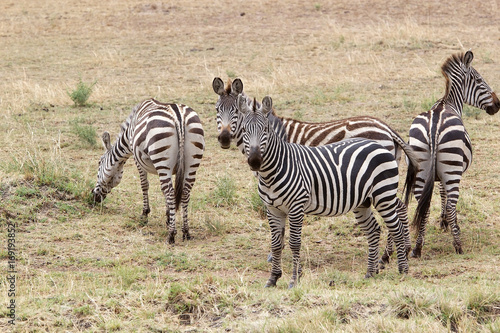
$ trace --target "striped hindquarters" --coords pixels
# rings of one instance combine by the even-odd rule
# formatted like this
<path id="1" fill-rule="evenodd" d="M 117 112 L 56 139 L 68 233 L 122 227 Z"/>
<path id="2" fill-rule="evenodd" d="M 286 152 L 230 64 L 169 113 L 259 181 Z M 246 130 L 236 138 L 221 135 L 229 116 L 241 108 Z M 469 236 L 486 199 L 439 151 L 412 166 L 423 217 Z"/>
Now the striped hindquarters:
<path id="1" fill-rule="evenodd" d="M 170 182 L 173 174 L 176 174 L 175 189 L 175 202 L 177 208 L 179 205 L 186 180 L 188 185 L 194 183 L 194 176 L 202 158 L 204 149 L 204 134 L 200 119 L 194 110 L 184 104 L 170 104 L 160 103 L 152 98 L 143 102 L 136 112 L 133 123 L 133 150 L 136 161 L 146 172 L 159 174 L 161 184 Z"/>
<path id="2" fill-rule="evenodd" d="M 435 181 L 439 180 L 445 186 L 451 189 L 448 193 L 448 197 L 458 201 L 459 190 L 458 185 L 462 175 L 468 168 L 472 160 L 472 151 L 470 139 L 459 116 L 454 111 L 446 110 L 443 104 L 435 104 L 435 108 L 416 117 L 411 125 L 409 142 L 420 162 L 420 168 L 417 174 L 414 193 L 418 203 L 414 224 L 419 228 L 429 208 Z"/>

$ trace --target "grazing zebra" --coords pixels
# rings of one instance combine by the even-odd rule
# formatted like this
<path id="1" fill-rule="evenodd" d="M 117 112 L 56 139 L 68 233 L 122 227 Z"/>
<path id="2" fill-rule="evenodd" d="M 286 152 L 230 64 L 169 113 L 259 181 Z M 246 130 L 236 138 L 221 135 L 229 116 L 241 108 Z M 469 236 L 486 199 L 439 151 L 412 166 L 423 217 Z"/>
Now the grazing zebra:
<path id="1" fill-rule="evenodd" d="M 175 213 L 181 204 L 183 217 L 183 240 L 190 240 L 187 210 L 191 190 L 195 180 L 195 176 L 204 152 L 204 132 L 199 118 L 196 112 L 188 106 L 180 104 L 165 104 L 152 99 L 148 99 L 134 107 L 129 117 L 122 123 L 120 133 L 114 145 L 111 145 L 109 133 L 105 132 L 103 136 L 103 141 L 106 151 L 100 159 L 96 187 L 92 190 L 94 202 L 101 202 L 112 189 L 120 183 L 123 172 L 123 166 L 129 157 L 133 155 L 140 177 L 143 196 L 143 217 L 146 218 L 150 211 L 148 194 L 149 184 L 146 173 L 159 174 L 161 188 L 166 200 L 167 227 L 169 231 L 168 243 L 173 244 L 176 236 Z M 172 183 L 172 178 L 175 173 L 175 188 Z"/>
<path id="2" fill-rule="evenodd" d="M 272 121 L 272 101 L 270 97 L 265 97 L 260 106 L 247 104 L 246 96 L 240 95 L 237 102 L 238 107 L 243 116 L 242 123 L 245 154 L 250 168 L 258 174 L 260 196 L 267 208 L 267 215 L 271 230 L 272 264 L 271 275 L 265 287 L 275 286 L 282 273 L 281 268 L 281 254 L 283 247 L 283 236 L 287 215 L 289 219 L 290 231 L 289 243 L 293 257 L 293 272 L 289 287 L 293 287 L 301 274 L 300 257 L 301 231 L 304 214 L 328 216 L 339 216 L 353 210 L 357 223 L 367 235 L 369 245 L 368 266 L 366 277 L 371 277 L 378 273 L 377 265 L 380 228 L 372 212 L 371 205 L 379 212 L 386 224 L 396 246 L 399 272 L 408 273 L 407 251 L 404 239 L 404 226 L 398 216 L 397 210 L 398 166 L 392 154 L 377 142 L 365 139 L 351 139 L 319 147 L 311 147 L 285 142 L 283 131 L 276 131 L 275 126 L 282 126 L 280 121 Z"/>
<path id="3" fill-rule="evenodd" d="M 472 160 L 471 140 L 462 122 L 463 102 L 482 109 L 492 116 L 500 109 L 500 102 L 496 95 L 475 69 L 471 65 L 473 54 L 470 50 L 464 54 L 457 54 L 453 55 L 445 61 L 441 68 L 446 81 L 446 91 L 444 97 L 437 101 L 430 110 L 421 114 L 415 118 L 411 126 L 409 136 L 409 143 L 417 154 L 420 162 L 420 169 L 416 175 L 417 179 L 414 188 L 414 194 L 418 203 L 413 223 L 416 227 L 418 234 L 415 247 L 412 252 L 412 257 L 420 257 L 424 242 L 425 228 L 429 213 L 430 204 L 435 181 L 440 181 L 441 208 L 441 226 L 445 231 L 450 225 L 455 250 L 459 255 L 463 253 L 456 213 L 456 206 L 459 196 L 459 185 L 462 175 L 468 168 Z M 407 191 L 405 201 L 409 202 L 410 191 Z"/>
<path id="4" fill-rule="evenodd" d="M 409 168 L 416 170 L 418 163 L 415 155 L 412 150 L 404 141 L 398 133 L 385 123 L 379 119 L 367 116 L 361 116 L 319 123 L 304 122 L 288 118 L 275 116 L 273 109 L 273 116 L 277 117 L 283 124 L 287 137 L 288 142 L 309 146 L 319 146 L 336 142 L 344 139 L 356 137 L 375 140 L 391 152 L 392 152 L 398 164 L 401 156 L 401 151 L 405 152 L 409 160 Z M 230 147 L 231 140 L 235 141 L 240 151 L 244 154 L 242 121 L 237 108 L 237 98 L 239 94 L 243 94 L 243 82 L 239 79 L 229 80 L 226 87 L 220 78 L 216 77 L 212 83 L 214 92 L 220 96 L 216 104 L 217 116 L 217 127 L 219 134 L 218 138 L 221 148 L 226 149 Z M 407 207 L 398 198 L 398 211 L 401 219 L 406 227 L 408 223 Z M 388 262 L 393 250 L 389 233 L 387 246 L 381 260 L 383 264 Z M 405 227 L 405 245 L 410 246 L 409 228 Z"/>

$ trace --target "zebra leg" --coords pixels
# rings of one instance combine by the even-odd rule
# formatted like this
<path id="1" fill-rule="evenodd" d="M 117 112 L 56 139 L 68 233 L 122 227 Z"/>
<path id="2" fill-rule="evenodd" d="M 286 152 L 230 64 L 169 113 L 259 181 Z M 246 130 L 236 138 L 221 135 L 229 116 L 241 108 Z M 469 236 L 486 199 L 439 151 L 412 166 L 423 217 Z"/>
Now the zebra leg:
<path id="1" fill-rule="evenodd" d="M 268 207 L 267 214 L 269 223 L 271 231 L 271 239 L 272 261 L 272 266 L 271 273 L 270 277 L 265 286 L 266 288 L 271 287 L 275 287 L 278 279 L 282 276 L 281 263 L 281 257 L 283 246 L 283 231 L 285 227 L 286 221 L 286 215 L 280 211 L 272 207 Z"/>
<path id="2" fill-rule="evenodd" d="M 283 246 L 282 250 L 284 249 L 285 245 L 285 228 L 283 225 L 282 232 Z M 267 262 L 272 262 L 272 253 L 269 253 L 268 255 Z"/>
<path id="3" fill-rule="evenodd" d="M 141 220 L 145 223 L 147 223 L 147 219 L 148 215 L 150 212 L 150 208 L 148 195 L 149 185 L 147 174 L 140 166 L 136 161 L 136 165 L 138 169 L 140 177 L 142 193 L 143 193 L 143 210 Z"/>
<path id="4" fill-rule="evenodd" d="M 355 215 L 357 225 L 363 230 L 368 240 L 368 265 L 367 272 L 364 278 L 369 278 L 374 276 L 374 275 L 378 274 L 379 270 L 377 266 L 378 251 L 380 238 L 380 227 L 375 218 L 370 207 L 359 207 L 353 211 Z"/>
<path id="5" fill-rule="evenodd" d="M 411 244 L 409 228 L 409 223 L 407 207 L 404 204 L 398 197 L 397 202 L 398 205 L 397 210 L 399 218 L 403 225 L 403 229 L 406 254 L 407 258 L 411 249 Z M 394 253 L 394 245 L 391 233 L 388 233 L 387 245 L 383 255 L 382 256 L 379 263 L 381 269 L 384 269 L 386 264 L 388 265 L 390 256 Z"/>
<path id="6" fill-rule="evenodd" d="M 301 231 L 303 223 L 304 214 L 302 206 L 289 212 L 290 230 L 289 241 L 289 245 L 292 252 L 293 264 L 293 268 L 292 277 L 289 284 L 289 289 L 294 287 L 298 283 L 300 278 L 302 274 L 302 268 L 300 262 L 301 235 Z"/>
<path id="7" fill-rule="evenodd" d="M 394 196 L 395 200 L 391 202 L 387 201 L 380 203 L 375 207 L 383 219 L 388 229 L 397 251 L 398 269 L 400 273 L 408 273 L 409 267 L 408 263 L 409 243 L 409 239 L 408 222 L 401 221 L 406 217 L 407 218 L 405 206 L 398 198 Z"/>
<path id="8" fill-rule="evenodd" d="M 429 217 L 429 210 L 425 213 L 425 217 L 418 232 L 418 236 L 417 237 L 415 246 L 412 252 L 411 253 L 411 257 L 416 258 L 420 258 L 421 256 L 421 251 L 423 247 L 426 229 L 426 225 Z"/>
<path id="9" fill-rule="evenodd" d="M 187 179 L 184 187 L 181 202 L 183 221 L 183 225 L 182 229 L 183 235 L 183 241 L 186 240 L 191 240 L 192 238 L 189 232 L 188 210 L 188 206 L 190 199 L 190 194 L 192 186 L 192 184 L 191 183 L 187 183 Z"/>
<path id="10" fill-rule="evenodd" d="M 172 183 L 172 176 L 169 174 L 159 174 L 161 184 L 161 188 L 166 200 L 166 214 L 167 218 L 166 225 L 169 232 L 168 238 L 167 240 L 168 244 L 175 244 L 176 227 L 175 216 L 176 211 L 175 206 L 175 198 L 174 189 Z"/>
<path id="11" fill-rule="evenodd" d="M 447 231 L 448 229 L 449 224 L 447 218 L 447 195 L 444 187 L 442 182 L 439 183 L 439 188 L 441 200 L 441 211 L 440 226 L 443 231 Z"/>
<path id="12" fill-rule="evenodd" d="M 460 237 L 460 228 L 458 224 L 456 213 L 456 203 L 451 201 L 452 200 L 448 200 L 446 207 L 446 211 L 447 223 L 450 225 L 453 238 L 453 245 L 457 254 L 463 254 L 462 245 L 462 243 Z"/>

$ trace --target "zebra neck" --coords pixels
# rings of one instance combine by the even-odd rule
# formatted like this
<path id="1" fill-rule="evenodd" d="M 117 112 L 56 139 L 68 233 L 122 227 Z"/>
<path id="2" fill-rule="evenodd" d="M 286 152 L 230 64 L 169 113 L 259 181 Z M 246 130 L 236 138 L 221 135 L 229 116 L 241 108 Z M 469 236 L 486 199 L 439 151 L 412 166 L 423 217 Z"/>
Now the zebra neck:
<path id="1" fill-rule="evenodd" d="M 132 154 L 131 144 L 130 143 L 128 130 L 123 130 L 120 134 L 114 145 L 112 146 L 111 151 L 111 164 L 113 165 L 116 163 L 124 162 L 128 160 Z"/>
<path id="2" fill-rule="evenodd" d="M 445 109 L 454 111 L 458 116 L 462 117 L 462 114 L 464 99 L 463 83 L 455 81 L 454 79 L 450 79 L 450 86 L 446 96 L 442 99 L 445 105 Z"/>
<path id="3" fill-rule="evenodd" d="M 272 131 L 269 136 L 265 153 L 263 155 L 263 161 L 260 172 L 258 172 L 259 176 L 259 180 L 267 186 L 270 186 L 281 179 L 281 176 L 288 174 L 286 171 L 289 166 L 290 159 L 288 158 L 290 155 L 290 144 L 281 139 Z"/>

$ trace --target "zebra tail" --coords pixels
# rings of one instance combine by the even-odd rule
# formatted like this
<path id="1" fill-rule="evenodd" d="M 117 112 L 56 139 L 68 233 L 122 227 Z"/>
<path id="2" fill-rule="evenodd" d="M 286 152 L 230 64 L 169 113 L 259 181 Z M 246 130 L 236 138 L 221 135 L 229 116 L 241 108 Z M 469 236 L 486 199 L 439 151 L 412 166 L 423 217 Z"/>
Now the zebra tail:
<path id="1" fill-rule="evenodd" d="M 419 164 L 417 156 L 413 149 L 409 144 L 405 143 L 403 139 L 395 132 L 391 130 L 391 134 L 395 143 L 403 150 L 407 157 L 407 163 L 408 165 L 406 178 L 403 190 L 404 195 L 405 199 L 405 205 L 408 206 L 411 196 L 413 192 L 416 181 L 416 177 L 419 170 Z"/>
<path id="2" fill-rule="evenodd" d="M 175 182 L 174 189 L 175 187 L 175 207 L 177 211 L 181 202 L 184 187 L 185 171 L 185 153 L 184 149 L 185 143 L 185 135 L 184 124 L 180 124 L 176 123 L 178 135 L 178 152 L 176 173 Z"/>
<path id="3" fill-rule="evenodd" d="M 435 179 L 435 162 L 436 158 L 433 150 L 431 152 L 431 164 L 428 176 L 426 180 L 416 209 L 414 218 L 412 222 L 412 226 L 416 228 L 417 235 L 418 234 L 422 224 L 429 210 L 434 187 Z"/>

